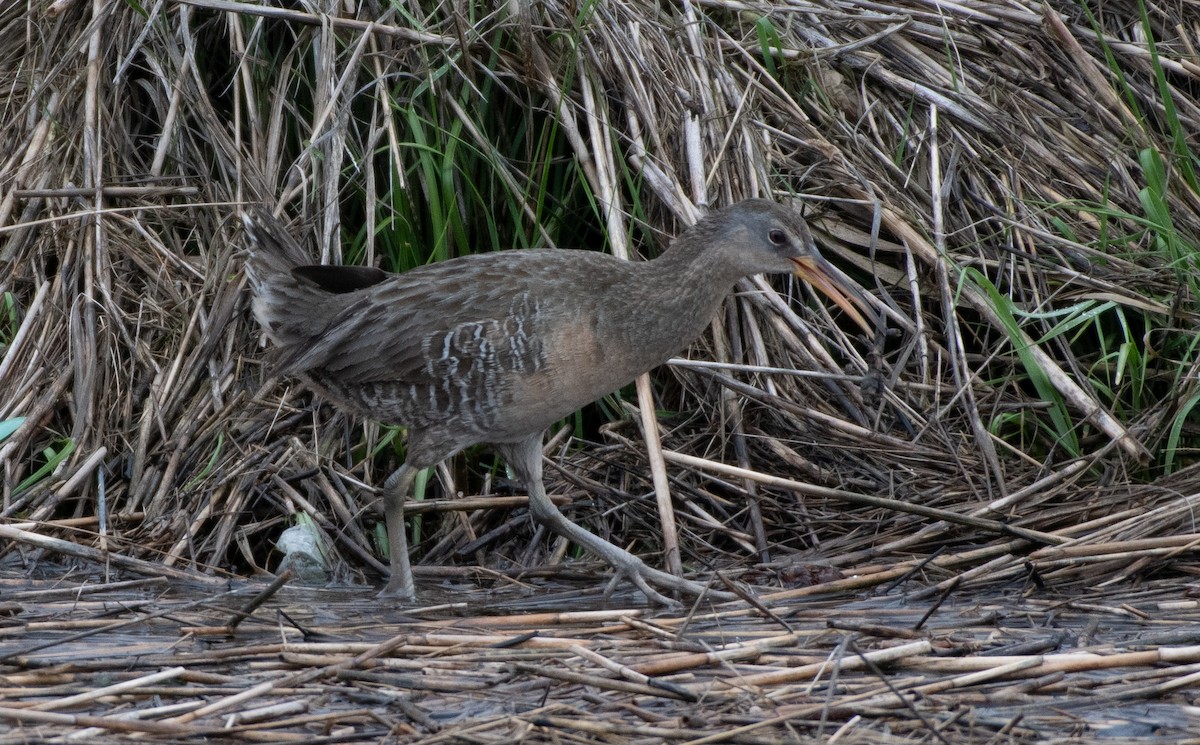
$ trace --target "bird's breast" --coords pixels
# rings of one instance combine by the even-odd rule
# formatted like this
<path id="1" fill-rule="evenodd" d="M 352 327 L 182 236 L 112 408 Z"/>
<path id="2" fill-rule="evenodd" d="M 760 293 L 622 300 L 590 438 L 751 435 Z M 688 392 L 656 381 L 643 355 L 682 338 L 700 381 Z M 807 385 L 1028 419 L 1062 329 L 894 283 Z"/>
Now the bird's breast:
<path id="1" fill-rule="evenodd" d="M 621 362 L 621 356 L 599 332 L 594 318 L 581 315 L 569 318 L 558 318 L 554 324 L 545 327 L 539 336 L 541 364 L 534 369 L 528 369 L 512 375 L 507 410 L 516 416 L 505 424 L 517 431 L 528 431 L 549 425 L 568 416 L 574 411 L 629 382 L 638 372 L 630 373 Z"/>

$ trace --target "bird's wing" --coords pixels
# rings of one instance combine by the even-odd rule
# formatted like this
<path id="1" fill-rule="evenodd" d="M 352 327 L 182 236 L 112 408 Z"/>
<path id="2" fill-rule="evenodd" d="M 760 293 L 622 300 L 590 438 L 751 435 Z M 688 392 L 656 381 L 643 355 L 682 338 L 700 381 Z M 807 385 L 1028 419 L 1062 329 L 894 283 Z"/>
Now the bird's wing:
<path id="1" fill-rule="evenodd" d="M 502 277 L 480 276 L 480 272 L 464 272 L 450 262 L 395 276 L 366 289 L 341 295 L 345 304 L 327 320 L 314 319 L 314 331 L 307 343 L 284 352 L 278 364 L 281 374 L 301 374 L 315 369 L 347 386 L 383 382 L 405 385 L 439 384 L 449 376 L 464 380 L 501 371 L 535 371 L 543 364 L 538 327 L 544 321 L 541 304 L 525 287 L 521 275 L 537 271 L 536 261 L 525 261 L 495 268 Z"/>

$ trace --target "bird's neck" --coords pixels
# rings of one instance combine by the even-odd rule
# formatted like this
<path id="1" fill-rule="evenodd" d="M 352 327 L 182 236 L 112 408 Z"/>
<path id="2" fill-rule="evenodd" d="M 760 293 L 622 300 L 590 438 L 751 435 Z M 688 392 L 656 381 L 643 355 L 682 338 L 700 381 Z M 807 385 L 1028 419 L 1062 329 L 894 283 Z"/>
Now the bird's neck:
<path id="1" fill-rule="evenodd" d="M 640 267 L 638 280 L 626 289 L 631 311 L 627 316 L 634 325 L 627 331 L 644 358 L 638 361 L 648 367 L 654 366 L 679 353 L 700 336 L 712 320 L 721 302 L 730 292 L 740 275 L 709 259 L 720 252 L 707 250 L 708 246 L 681 245 L 677 243 L 670 250 Z"/>

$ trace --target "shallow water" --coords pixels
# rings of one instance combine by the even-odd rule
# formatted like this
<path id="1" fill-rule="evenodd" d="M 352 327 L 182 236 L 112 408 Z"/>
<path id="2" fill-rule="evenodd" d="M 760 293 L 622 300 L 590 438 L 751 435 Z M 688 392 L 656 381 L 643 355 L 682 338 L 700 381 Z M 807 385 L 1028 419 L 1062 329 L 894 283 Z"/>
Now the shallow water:
<path id="1" fill-rule="evenodd" d="M 40 570 L 32 575 L 0 569 L 0 707 L 38 706 L 101 717 L 159 705 L 200 707 L 228 701 L 228 709 L 202 720 L 208 728 L 269 704 L 325 718 L 364 741 L 375 741 L 396 729 L 426 734 L 462 730 L 467 740 L 488 726 L 488 742 L 505 742 L 525 736 L 535 721 L 570 734 L 579 711 L 592 712 L 617 733 L 644 726 L 649 715 L 697 738 L 796 711 L 788 726 L 766 726 L 758 742 L 775 742 L 801 731 L 815 737 L 856 720 L 859 728 L 918 732 L 936 722 L 953 742 L 1038 742 L 1065 735 L 1082 741 L 1173 741 L 1200 729 L 1190 698 L 1194 685 L 1172 690 L 1168 684 L 1194 674 L 1200 655 L 1148 665 L 1040 669 L 1040 660 L 1072 655 L 1103 661 L 1109 655 L 1181 649 L 1200 643 L 1200 610 L 1172 583 L 1113 597 L 962 593 L 941 603 L 902 595 L 845 594 L 772 603 L 770 615 L 735 602 L 722 614 L 647 609 L 638 594 L 627 591 L 605 601 L 600 588 L 561 582 L 487 589 L 456 580 L 418 581 L 419 603 L 379 600 L 375 586 L 287 584 L 230 631 L 229 624 L 270 584 L 265 580 L 206 583 L 146 579 L 105 587 L 98 576 Z M 698 693 L 697 703 L 625 690 L 628 681 L 577 652 L 581 646 L 628 669 L 780 638 L 788 640 L 747 657 L 691 662 L 658 678 Z M 932 645 L 911 660 L 873 670 L 850 667 L 859 653 L 927 642 Z M 73 696 L 162 673 L 168 677 L 118 696 L 69 704 Z M 258 725 L 292 738 L 313 732 L 288 713 Z M 905 695 L 908 708 L 891 703 L 880 675 Z M 988 679 L 1016 658 L 1034 665 Z M 971 670 L 983 674 L 979 681 L 942 686 Z M 243 703 L 231 703 L 260 685 L 275 685 Z M 884 702 L 857 709 L 862 691 Z M 761 675 L 782 676 L 775 683 L 745 683 Z M 791 680 L 790 670 L 818 669 Z M 583 674 L 586 682 L 555 676 Z"/>

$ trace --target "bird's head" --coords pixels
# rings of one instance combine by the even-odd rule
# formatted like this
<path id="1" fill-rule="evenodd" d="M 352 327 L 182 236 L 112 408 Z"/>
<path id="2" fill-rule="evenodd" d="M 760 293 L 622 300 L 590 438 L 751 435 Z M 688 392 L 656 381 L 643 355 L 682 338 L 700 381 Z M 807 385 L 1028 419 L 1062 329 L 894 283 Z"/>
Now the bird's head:
<path id="1" fill-rule="evenodd" d="M 699 230 L 714 233 L 712 244 L 724 255 L 720 258 L 743 277 L 763 273 L 790 273 L 796 275 L 827 296 L 853 320 L 869 334 L 874 332 L 862 313 L 872 314 L 861 290 L 830 265 L 818 252 L 806 222 L 796 211 L 771 201 L 753 199 L 743 201 L 709 214 L 697 226 Z"/>

